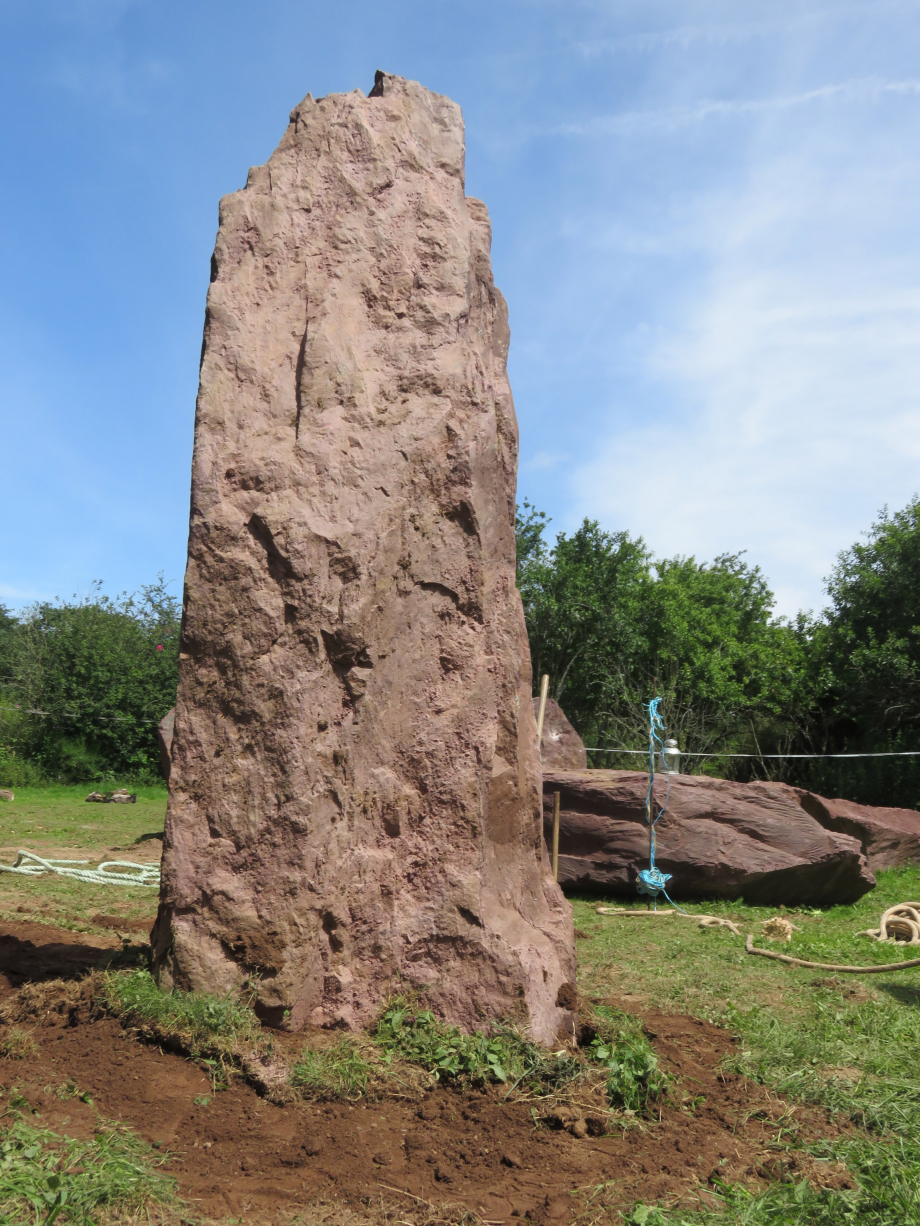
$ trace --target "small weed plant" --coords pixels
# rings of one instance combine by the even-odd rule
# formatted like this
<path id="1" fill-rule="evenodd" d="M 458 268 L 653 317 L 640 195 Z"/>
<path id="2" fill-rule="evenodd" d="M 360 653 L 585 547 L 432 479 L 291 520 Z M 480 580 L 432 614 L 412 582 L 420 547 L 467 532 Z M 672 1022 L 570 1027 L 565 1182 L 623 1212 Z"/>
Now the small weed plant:
<path id="1" fill-rule="evenodd" d="M 612 1106 L 639 1113 L 645 1112 L 667 1089 L 668 1079 L 658 1066 L 658 1061 L 645 1037 L 639 1036 L 613 1041 L 595 1039 L 590 1047 L 591 1056 L 605 1068 L 609 1101 Z"/>
<path id="2" fill-rule="evenodd" d="M 454 1080 L 470 1084 L 509 1083 L 512 1088 L 525 1087 L 533 1093 L 548 1094 L 582 1074 L 584 1065 L 566 1053 L 549 1053 L 507 1026 L 490 1037 L 481 1032 L 466 1035 L 456 1027 L 443 1023 L 429 1011 L 414 1012 L 406 1001 L 398 1000 L 392 1003 L 379 1020 L 374 1037 L 383 1050 L 385 1059 L 396 1056 L 425 1068 L 440 1081 Z"/>
<path id="3" fill-rule="evenodd" d="M 590 1020 L 597 1032 L 587 1049 L 588 1059 L 599 1064 L 605 1070 L 609 1103 L 612 1107 L 640 1114 L 647 1112 L 668 1089 L 670 1079 L 659 1067 L 658 1060 L 637 1018 L 606 1006 L 600 1006 L 594 1010 Z"/>

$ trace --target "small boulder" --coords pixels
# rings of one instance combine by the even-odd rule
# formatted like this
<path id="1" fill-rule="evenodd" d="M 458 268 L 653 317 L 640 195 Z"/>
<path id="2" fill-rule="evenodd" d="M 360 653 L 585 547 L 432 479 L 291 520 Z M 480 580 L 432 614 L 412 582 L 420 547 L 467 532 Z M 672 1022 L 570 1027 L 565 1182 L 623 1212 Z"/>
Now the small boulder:
<path id="1" fill-rule="evenodd" d="M 88 803 L 106 803 L 107 799 L 106 795 L 97 791 L 93 791 L 84 799 Z"/>
<path id="2" fill-rule="evenodd" d="M 12 802 L 14 799 L 14 792 L 9 789 L 0 789 L 0 801 Z"/>

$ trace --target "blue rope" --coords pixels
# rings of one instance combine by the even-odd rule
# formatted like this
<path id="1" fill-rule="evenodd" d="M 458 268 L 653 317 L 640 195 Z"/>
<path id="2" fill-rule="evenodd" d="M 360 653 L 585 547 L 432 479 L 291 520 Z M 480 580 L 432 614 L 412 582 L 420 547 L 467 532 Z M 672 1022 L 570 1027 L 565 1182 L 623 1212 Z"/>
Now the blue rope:
<path id="1" fill-rule="evenodd" d="M 657 897 L 661 893 L 671 906 L 682 913 L 687 914 L 670 899 L 666 889 L 667 882 L 672 879 L 672 875 L 663 872 L 655 866 L 656 845 L 655 828 L 659 819 L 667 809 L 670 795 L 670 772 L 667 773 L 668 785 L 664 804 L 653 819 L 652 812 L 654 804 L 653 793 L 656 759 L 659 755 L 664 763 L 664 742 L 661 734 L 667 730 L 658 709 L 661 699 L 656 697 L 644 705 L 649 717 L 649 744 L 648 748 L 649 766 L 649 779 L 646 800 L 646 817 L 649 824 L 649 868 L 639 871 L 636 891 L 652 898 L 653 909 L 657 910 Z"/>

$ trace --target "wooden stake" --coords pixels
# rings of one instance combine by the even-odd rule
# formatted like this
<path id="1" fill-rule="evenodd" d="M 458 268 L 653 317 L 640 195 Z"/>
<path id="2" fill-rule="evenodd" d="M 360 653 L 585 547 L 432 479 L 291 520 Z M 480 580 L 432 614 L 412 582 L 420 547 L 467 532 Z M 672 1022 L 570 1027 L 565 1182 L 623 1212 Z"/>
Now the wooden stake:
<path id="1" fill-rule="evenodd" d="M 549 682 L 549 675 L 545 674 L 542 678 L 541 683 L 540 699 L 537 720 L 538 744 L 542 749 L 542 736 Z"/>
<path id="2" fill-rule="evenodd" d="M 561 793 L 557 791 L 554 795 L 552 850 L 552 868 L 554 879 L 558 882 L 558 864 L 559 846 Z"/>

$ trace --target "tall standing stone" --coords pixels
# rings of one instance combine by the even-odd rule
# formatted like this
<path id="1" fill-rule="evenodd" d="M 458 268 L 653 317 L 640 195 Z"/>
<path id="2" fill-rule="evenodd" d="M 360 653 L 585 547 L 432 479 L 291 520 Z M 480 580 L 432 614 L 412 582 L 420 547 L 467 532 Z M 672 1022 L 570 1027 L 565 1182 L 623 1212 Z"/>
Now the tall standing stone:
<path id="1" fill-rule="evenodd" d="M 549 871 L 542 838 L 540 765 L 532 705 L 529 651 L 515 577 L 514 509 L 518 432 L 506 370 L 509 335 L 505 302 L 492 281 L 488 210 L 464 194 L 464 131 L 459 107 L 413 82 L 378 73 L 374 90 L 302 101 L 270 162 L 251 171 L 245 189 L 223 199 L 208 299 L 195 432 L 189 552 L 161 905 L 153 940 L 159 981 L 220 993 L 248 983 L 266 1020 L 286 1026 L 367 1024 L 391 993 L 412 989 L 440 1015 L 469 1029 L 509 1016 L 547 1043 L 571 1023 L 574 942 L 570 909 Z"/>

